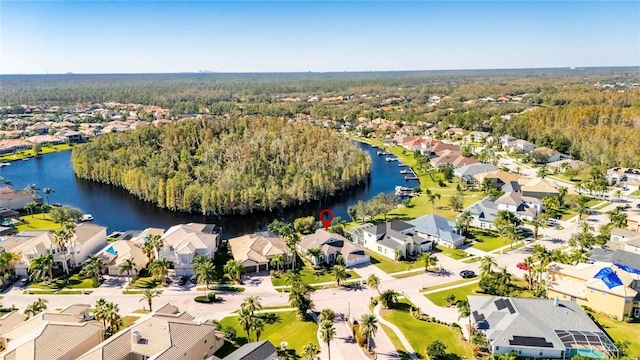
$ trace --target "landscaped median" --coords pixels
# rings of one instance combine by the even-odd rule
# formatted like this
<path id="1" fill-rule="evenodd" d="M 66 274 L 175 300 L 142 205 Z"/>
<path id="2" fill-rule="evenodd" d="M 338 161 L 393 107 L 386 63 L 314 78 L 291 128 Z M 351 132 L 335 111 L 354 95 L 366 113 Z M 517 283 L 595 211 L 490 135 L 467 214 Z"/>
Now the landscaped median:
<path id="1" fill-rule="evenodd" d="M 33 290 L 29 289 L 23 291 L 23 294 L 34 295 L 87 295 L 91 294 L 94 290 L 84 290 L 86 289 L 78 290 L 37 290 L 39 289 Z"/>
<path id="2" fill-rule="evenodd" d="M 435 321 L 426 314 L 419 315 L 420 320 L 413 316 L 419 313 L 415 308 L 411 302 L 405 299 L 401 299 L 389 309 L 381 309 L 380 313 L 383 319 L 393 324 L 398 327 L 409 343 L 418 354 L 418 358 L 428 358 L 426 354 L 426 347 L 435 340 L 439 340 L 445 344 L 447 348 L 446 352 L 458 358 L 464 357 L 471 358 L 471 348 L 467 342 L 463 339 L 460 328 Z M 388 333 L 393 330 L 384 326 L 383 328 L 401 354 L 406 354 L 404 347 L 398 347 L 399 340 L 395 334 L 392 336 Z"/>
<path id="3" fill-rule="evenodd" d="M 310 285 L 319 284 L 324 284 L 328 283 L 335 282 L 335 277 L 329 269 L 321 269 L 317 270 L 306 267 L 299 271 L 300 277 L 303 283 Z M 281 287 L 286 285 L 286 278 L 285 273 L 281 275 L 276 277 L 272 277 L 271 280 L 274 287 Z M 355 271 L 348 269 L 346 270 L 347 278 L 346 282 L 362 278 Z"/>

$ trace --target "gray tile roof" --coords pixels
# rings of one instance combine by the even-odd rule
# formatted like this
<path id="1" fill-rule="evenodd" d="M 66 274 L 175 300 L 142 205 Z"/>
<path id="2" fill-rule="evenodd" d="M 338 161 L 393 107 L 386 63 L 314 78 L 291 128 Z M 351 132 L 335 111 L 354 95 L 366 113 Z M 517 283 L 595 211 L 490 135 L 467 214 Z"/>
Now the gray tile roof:
<path id="1" fill-rule="evenodd" d="M 466 176 L 471 176 L 487 172 L 498 170 L 498 167 L 491 164 L 481 163 L 476 163 L 468 165 L 455 169 L 454 172 L 458 177 Z"/>
<path id="2" fill-rule="evenodd" d="M 270 360 L 271 355 L 275 353 L 278 350 L 267 339 L 262 341 L 253 343 L 249 343 L 244 345 L 229 355 L 224 358 L 224 360 Z"/>
<path id="3" fill-rule="evenodd" d="M 585 331 L 597 333 L 603 333 L 575 301 L 557 300 L 557 305 L 551 299 L 505 298 L 494 296 L 468 296 L 473 321 L 477 323 L 478 328 L 484 331 L 492 346 L 527 346 L 548 348 L 558 350 L 565 350 L 565 346 L 555 331 Z"/>
<path id="4" fill-rule="evenodd" d="M 473 217 L 485 221 L 493 223 L 499 210 L 496 203 L 485 198 L 473 204 L 468 208 L 464 211 L 469 211 Z"/>
<path id="5" fill-rule="evenodd" d="M 612 263 L 618 263 L 630 267 L 637 269 L 640 269 L 640 254 L 636 254 L 623 250 L 617 250 L 613 251 L 608 249 L 594 248 L 590 254 L 590 259 L 601 262 Z"/>
<path id="6" fill-rule="evenodd" d="M 456 223 L 443 217 L 433 214 L 429 214 L 410 221 L 408 222 L 415 226 L 415 230 L 418 232 L 436 237 L 444 241 L 455 243 L 465 238 L 463 236 L 458 234 L 455 229 Z"/>

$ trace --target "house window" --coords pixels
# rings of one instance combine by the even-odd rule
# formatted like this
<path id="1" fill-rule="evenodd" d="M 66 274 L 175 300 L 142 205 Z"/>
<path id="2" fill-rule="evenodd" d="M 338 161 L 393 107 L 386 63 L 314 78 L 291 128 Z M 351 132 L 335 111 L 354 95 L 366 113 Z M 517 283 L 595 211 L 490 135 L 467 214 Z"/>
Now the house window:
<path id="1" fill-rule="evenodd" d="M 378 246 L 378 252 L 382 252 L 382 247 L 380 246 Z"/>
<path id="2" fill-rule="evenodd" d="M 495 349 L 497 351 L 501 348 L 498 346 L 496 346 Z"/>
<path id="3" fill-rule="evenodd" d="M 541 357 L 543 355 L 543 351 L 540 351 L 539 354 Z"/>

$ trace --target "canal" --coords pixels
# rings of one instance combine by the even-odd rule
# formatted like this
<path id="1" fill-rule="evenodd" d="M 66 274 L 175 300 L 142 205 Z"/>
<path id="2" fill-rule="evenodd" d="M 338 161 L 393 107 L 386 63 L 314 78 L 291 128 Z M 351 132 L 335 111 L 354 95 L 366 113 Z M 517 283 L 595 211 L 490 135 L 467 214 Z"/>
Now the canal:
<path id="1" fill-rule="evenodd" d="M 223 238 L 228 238 L 264 229 L 275 217 L 284 221 L 292 221 L 296 218 L 304 216 L 318 216 L 321 209 L 330 208 L 338 216 L 348 220 L 347 208 L 360 200 L 367 201 L 382 192 L 391 193 L 397 185 L 413 187 L 418 186 L 418 181 L 405 181 L 396 161 L 387 162 L 384 156 L 377 156 L 376 149 L 367 144 L 357 143 L 360 148 L 370 154 L 372 159 L 372 172 L 369 180 L 356 188 L 346 191 L 335 197 L 269 213 L 226 216 L 204 216 L 200 214 L 173 212 L 158 208 L 152 204 L 139 200 L 122 189 L 81 179 L 75 177 L 70 160 L 71 152 L 67 151 L 49 154 L 26 161 L 13 161 L 11 165 L 0 168 L 0 175 L 11 182 L 15 188 L 23 188 L 32 183 L 37 184 L 40 189 L 47 187 L 51 188 L 56 192 L 50 195 L 50 202 L 73 206 L 93 215 L 95 223 L 108 227 L 108 231 L 140 230 L 150 227 L 168 228 L 174 224 L 193 222 L 215 223 L 223 228 Z"/>

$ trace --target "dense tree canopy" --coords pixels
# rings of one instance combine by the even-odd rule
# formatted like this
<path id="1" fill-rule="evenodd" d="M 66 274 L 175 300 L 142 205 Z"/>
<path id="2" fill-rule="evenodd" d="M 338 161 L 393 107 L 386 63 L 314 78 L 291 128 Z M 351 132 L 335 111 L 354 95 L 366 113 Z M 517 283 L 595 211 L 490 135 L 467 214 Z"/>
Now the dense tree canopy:
<path id="1" fill-rule="evenodd" d="M 207 214 L 227 214 L 269 210 L 334 195 L 340 190 L 359 184 L 370 172 L 371 160 L 365 153 L 331 130 L 273 119 L 246 117 L 242 119 L 216 120 L 187 120 L 160 127 L 146 126 L 131 132 L 105 135 L 73 151 L 72 160 L 77 176 L 122 187 L 141 199 L 155 203 L 160 207 L 187 212 L 197 211 Z"/>

